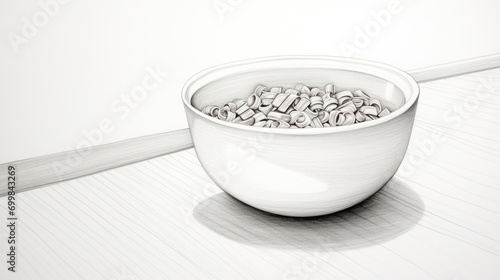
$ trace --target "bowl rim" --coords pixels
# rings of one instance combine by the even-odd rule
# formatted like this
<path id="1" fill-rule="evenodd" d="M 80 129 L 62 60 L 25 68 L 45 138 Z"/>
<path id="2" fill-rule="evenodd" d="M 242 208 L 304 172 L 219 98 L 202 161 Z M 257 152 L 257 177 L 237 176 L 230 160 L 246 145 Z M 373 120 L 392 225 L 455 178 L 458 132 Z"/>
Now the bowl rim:
<path id="1" fill-rule="evenodd" d="M 418 84 L 412 76 L 406 72 L 396 67 L 383 63 L 369 60 L 353 58 L 333 56 L 313 55 L 288 55 L 286 56 L 269 56 L 235 61 L 214 66 L 203 70 L 190 77 L 185 83 L 181 91 L 182 99 L 185 107 L 198 116 L 213 123 L 242 130 L 265 133 L 296 135 L 327 134 L 348 131 L 357 130 L 379 125 L 394 119 L 408 111 L 417 101 L 420 93 L 420 89 Z M 391 72 L 400 76 L 410 86 L 411 90 L 410 96 L 401 107 L 392 112 L 388 115 L 371 121 L 343 126 L 312 128 L 304 129 L 269 128 L 249 126 L 236 123 L 228 122 L 206 115 L 192 105 L 191 100 L 196 92 L 188 93 L 189 87 L 196 81 L 209 74 L 229 68 L 243 67 L 248 64 L 277 61 L 282 61 L 284 60 L 295 60 L 312 61 L 323 60 L 336 61 L 361 66 L 361 65 L 371 67 L 380 71 Z M 365 72 L 357 70 L 346 69 L 346 70 L 364 73 L 375 76 L 384 80 L 389 80 L 370 72 Z M 336 67 L 327 67 L 334 69 Z M 338 69 L 344 69 L 339 67 Z"/>

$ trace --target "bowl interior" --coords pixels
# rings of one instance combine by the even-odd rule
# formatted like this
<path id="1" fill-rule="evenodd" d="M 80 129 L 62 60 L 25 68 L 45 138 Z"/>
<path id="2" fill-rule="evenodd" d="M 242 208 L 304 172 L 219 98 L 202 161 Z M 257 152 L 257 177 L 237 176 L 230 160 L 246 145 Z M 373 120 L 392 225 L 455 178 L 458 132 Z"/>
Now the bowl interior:
<path id="1" fill-rule="evenodd" d="M 213 105 L 222 106 L 227 102 L 234 99 L 246 99 L 254 90 L 256 86 L 260 84 L 270 87 L 295 87 L 298 83 L 302 83 L 308 86 L 323 89 L 327 83 L 333 83 L 337 91 L 345 89 L 352 90 L 360 89 L 364 91 L 372 97 L 379 99 L 385 107 L 389 108 L 391 112 L 401 107 L 409 98 L 400 87 L 402 85 L 397 85 L 383 76 L 384 72 L 382 71 L 380 76 L 363 72 L 336 68 L 333 64 L 331 68 L 294 66 L 270 68 L 260 69 L 248 69 L 218 77 L 201 86 L 193 95 L 191 99 L 191 103 L 195 108 L 199 110 L 208 105 Z"/>

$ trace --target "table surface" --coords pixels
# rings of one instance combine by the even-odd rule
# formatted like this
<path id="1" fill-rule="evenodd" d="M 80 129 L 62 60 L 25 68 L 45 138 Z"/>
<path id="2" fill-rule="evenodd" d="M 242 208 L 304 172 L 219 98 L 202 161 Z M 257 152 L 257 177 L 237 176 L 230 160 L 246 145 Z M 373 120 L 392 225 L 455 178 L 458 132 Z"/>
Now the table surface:
<path id="1" fill-rule="evenodd" d="M 500 279 L 500 69 L 496 69 L 422 84 L 419 105 L 411 142 L 405 159 L 398 173 L 383 189 L 363 203 L 342 212 L 318 218 L 300 219 L 280 217 L 258 211 L 235 200 L 214 186 L 201 167 L 192 149 L 18 194 L 18 264 L 15 276 L 3 267 L 0 271 L 0 279 Z M 1 226 L 1 252 L 7 252 L 7 229 Z M 7 202 L 5 197 L 1 198 L 0 212 L 7 213 Z"/>

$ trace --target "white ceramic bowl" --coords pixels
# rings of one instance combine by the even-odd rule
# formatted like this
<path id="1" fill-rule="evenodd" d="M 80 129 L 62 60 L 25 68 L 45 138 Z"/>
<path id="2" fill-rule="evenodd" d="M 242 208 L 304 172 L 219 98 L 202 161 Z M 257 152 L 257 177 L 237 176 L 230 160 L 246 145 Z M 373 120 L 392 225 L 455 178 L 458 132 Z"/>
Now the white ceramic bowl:
<path id="1" fill-rule="evenodd" d="M 293 56 L 289 57 L 274 57 L 243 61 L 217 66 L 198 73 L 187 81 L 182 91 L 182 96 L 195 149 L 202 166 L 213 181 L 226 192 L 241 201 L 262 210 L 281 215 L 302 217 L 329 214 L 349 207 L 366 199 L 387 183 L 396 172 L 405 154 L 410 138 L 420 89 L 415 80 L 405 72 L 387 65 L 363 60 L 318 56 Z M 389 115 L 372 121 L 340 127 L 297 129 L 280 129 L 260 128 L 225 122 L 201 113 L 200 109 L 207 105 L 222 105 L 235 98 L 246 98 L 257 85 L 293 87 L 298 83 L 320 87 L 330 82 L 335 84 L 336 89 L 361 89 L 379 100 L 393 112 Z"/>

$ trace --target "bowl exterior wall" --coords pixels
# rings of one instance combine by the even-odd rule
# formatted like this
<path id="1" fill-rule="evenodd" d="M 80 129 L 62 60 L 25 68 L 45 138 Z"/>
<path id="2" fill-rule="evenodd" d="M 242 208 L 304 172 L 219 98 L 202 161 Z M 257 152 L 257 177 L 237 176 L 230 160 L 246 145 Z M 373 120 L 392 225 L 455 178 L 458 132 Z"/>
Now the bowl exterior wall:
<path id="1" fill-rule="evenodd" d="M 373 126 L 339 132 L 332 128 L 319 128 L 314 130 L 324 129 L 325 133 L 292 135 L 273 133 L 276 129 L 262 128 L 261 132 L 245 130 L 210 121 L 185 108 L 195 149 L 201 164 L 209 176 L 219 187 L 239 200 L 259 209 L 280 215 L 301 217 L 327 214 L 342 210 L 362 201 L 376 192 L 394 175 L 402 161 L 410 139 L 417 103 L 416 101 L 410 109 L 394 119 Z"/>

